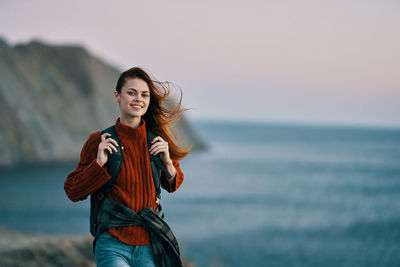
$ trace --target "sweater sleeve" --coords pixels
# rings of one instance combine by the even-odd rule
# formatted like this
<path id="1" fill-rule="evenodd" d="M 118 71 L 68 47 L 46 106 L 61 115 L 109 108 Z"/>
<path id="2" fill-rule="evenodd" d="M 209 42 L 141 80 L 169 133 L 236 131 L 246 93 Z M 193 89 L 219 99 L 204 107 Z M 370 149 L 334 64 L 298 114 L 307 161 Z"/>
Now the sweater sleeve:
<path id="1" fill-rule="evenodd" d="M 180 166 L 179 161 L 173 161 L 173 164 L 176 170 L 176 176 L 170 179 L 162 172 L 161 173 L 161 186 L 166 190 L 171 193 L 176 191 L 180 186 L 183 182 L 184 179 L 184 175 L 180 168 Z"/>
<path id="2" fill-rule="evenodd" d="M 79 162 L 75 170 L 68 174 L 64 184 L 64 189 L 69 199 L 73 201 L 77 201 L 86 199 L 91 194 L 95 192 L 103 186 L 111 177 L 105 167 L 101 166 L 96 162 L 98 146 L 101 141 L 101 132 L 99 131 L 91 134 L 83 146 L 80 156 Z"/>

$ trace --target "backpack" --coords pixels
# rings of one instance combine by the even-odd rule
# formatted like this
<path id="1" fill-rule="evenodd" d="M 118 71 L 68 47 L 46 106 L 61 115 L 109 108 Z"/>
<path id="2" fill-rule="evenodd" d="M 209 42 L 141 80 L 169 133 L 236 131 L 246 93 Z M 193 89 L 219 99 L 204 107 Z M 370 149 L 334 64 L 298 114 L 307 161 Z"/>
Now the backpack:
<path id="1" fill-rule="evenodd" d="M 97 191 L 90 195 L 90 231 L 93 236 L 96 236 L 100 233 L 97 233 L 97 218 L 104 198 L 107 194 L 111 192 L 113 184 L 115 183 L 116 179 L 121 167 L 123 159 L 123 156 L 119 139 L 116 131 L 115 124 L 102 131 L 101 134 L 108 133 L 112 135 L 108 137 L 114 139 L 118 143 L 117 152 L 114 151 L 112 154 L 108 154 L 108 159 L 106 165 L 107 170 L 112 177 L 105 185 Z M 156 198 L 161 199 L 161 190 L 160 183 L 161 185 L 160 177 L 161 179 L 160 171 L 164 172 L 164 173 L 168 178 L 172 178 L 172 177 L 160 160 L 159 154 L 155 155 L 149 154 L 150 158 L 151 171 L 156 192 Z M 152 146 L 151 142 L 156 136 L 154 133 L 146 129 L 147 137 L 147 144 L 149 149 Z M 162 211 L 161 205 L 159 204 L 155 212 L 159 217 L 163 219 L 164 215 Z"/>

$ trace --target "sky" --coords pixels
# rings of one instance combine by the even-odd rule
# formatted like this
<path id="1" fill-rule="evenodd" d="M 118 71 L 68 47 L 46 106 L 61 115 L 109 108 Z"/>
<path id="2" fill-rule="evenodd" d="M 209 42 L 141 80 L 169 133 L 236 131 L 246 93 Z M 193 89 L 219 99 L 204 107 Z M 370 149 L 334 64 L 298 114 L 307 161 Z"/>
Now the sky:
<path id="1" fill-rule="evenodd" d="M 156 79 L 170 81 L 183 90 L 183 105 L 191 109 L 186 115 L 193 120 L 221 120 L 324 124 L 362 125 L 400 127 L 400 2 L 394 0 L 314 1 L 276 0 L 232 1 L 186 1 L 175 0 L 165 1 L 133 1 L 124 0 L 110 1 L 0 0 L 0 35 L 10 44 L 39 39 L 50 44 L 79 44 L 87 48 L 90 52 L 122 70 L 135 66 L 145 67 Z"/>

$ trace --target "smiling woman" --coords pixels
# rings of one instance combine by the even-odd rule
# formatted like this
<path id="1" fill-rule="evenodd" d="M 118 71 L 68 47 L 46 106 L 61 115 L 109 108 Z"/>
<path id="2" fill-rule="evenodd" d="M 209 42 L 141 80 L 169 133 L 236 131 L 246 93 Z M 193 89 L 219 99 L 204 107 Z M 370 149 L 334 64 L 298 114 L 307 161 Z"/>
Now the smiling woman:
<path id="1" fill-rule="evenodd" d="M 168 225 L 164 222 L 160 202 L 160 186 L 169 192 L 175 192 L 182 184 L 184 176 L 179 165 L 179 160 L 186 156 L 191 150 L 178 143 L 178 138 L 174 134 L 173 123 L 179 120 L 183 111 L 181 107 L 182 95 L 176 106 L 171 108 L 164 106 L 170 92 L 168 82 L 154 81 L 142 68 L 134 67 L 122 73 L 118 80 L 114 94 L 115 99 L 119 106 L 120 116 L 113 127 L 91 134 L 82 149 L 80 160 L 75 170 L 69 174 L 64 184 L 65 193 L 73 201 L 83 200 L 91 195 L 91 233 L 95 236 L 94 247 L 95 258 L 97 266 L 182 266 L 178 245 Z"/>

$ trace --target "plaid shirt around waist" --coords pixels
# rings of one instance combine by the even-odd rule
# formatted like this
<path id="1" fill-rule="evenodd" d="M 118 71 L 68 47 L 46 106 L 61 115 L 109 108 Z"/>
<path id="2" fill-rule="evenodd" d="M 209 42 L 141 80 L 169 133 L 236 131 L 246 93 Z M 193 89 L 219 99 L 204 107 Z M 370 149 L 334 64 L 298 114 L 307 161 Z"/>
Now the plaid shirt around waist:
<path id="1" fill-rule="evenodd" d="M 108 197 L 105 197 L 98 215 L 97 220 L 98 226 L 94 241 L 94 245 L 100 233 L 112 228 L 138 225 L 144 227 L 149 233 L 151 241 L 155 263 L 157 267 L 183 267 L 180 257 L 180 253 L 178 243 L 170 228 L 166 222 L 162 219 L 149 207 L 147 207 L 138 214 L 131 209 L 119 203 Z"/>

